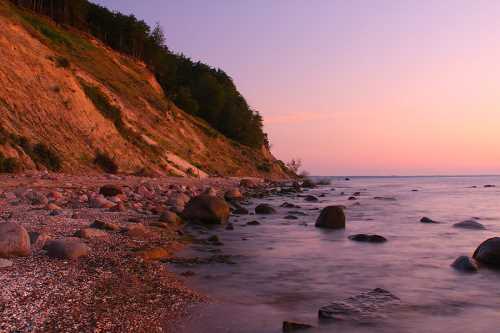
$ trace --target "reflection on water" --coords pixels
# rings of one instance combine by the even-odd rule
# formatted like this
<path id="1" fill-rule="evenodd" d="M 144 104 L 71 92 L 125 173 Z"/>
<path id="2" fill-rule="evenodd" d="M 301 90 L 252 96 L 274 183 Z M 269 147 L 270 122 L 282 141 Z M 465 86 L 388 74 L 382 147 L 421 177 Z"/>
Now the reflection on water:
<path id="1" fill-rule="evenodd" d="M 313 324 L 318 332 L 443 332 L 472 332 L 497 331 L 500 318 L 500 273 L 483 269 L 477 274 L 458 273 L 449 266 L 459 255 L 470 255 L 483 240 L 498 235 L 500 230 L 500 187 L 484 188 L 486 184 L 500 184 L 500 177 L 409 177 L 405 178 L 353 178 L 349 181 L 334 180 L 331 186 L 322 186 L 307 193 L 318 196 L 324 194 L 317 203 L 306 202 L 300 197 L 272 197 L 252 202 L 252 207 L 264 201 L 278 207 L 285 201 L 298 204 L 307 215 L 295 220 L 284 219 L 288 211 L 297 209 L 278 208 L 278 214 L 265 217 L 255 216 L 231 217 L 236 230 L 217 229 L 196 233 L 202 238 L 216 233 L 224 244 L 211 250 L 234 256 L 234 265 L 221 263 L 174 268 L 177 272 L 192 271 L 197 274 L 186 279 L 188 284 L 215 299 L 215 304 L 196 306 L 191 319 L 180 325 L 179 330 L 187 332 L 280 332 L 283 320 L 294 320 Z M 351 322 L 333 323 L 318 321 L 317 312 L 321 306 L 370 290 L 380 286 L 402 299 L 402 306 L 370 326 L 361 326 Z M 314 223 L 320 208 L 331 204 L 346 204 L 347 226 L 346 231 L 327 231 L 315 228 Z M 389 240 L 383 244 L 367 244 L 350 241 L 346 236 L 356 233 L 370 233 L 382 235 Z M 487 230 L 471 230 L 452 228 L 453 223 L 476 217 Z M 195 245 L 180 255 L 185 256 L 211 256 L 210 247 Z M 426 224 L 418 222 L 423 215 L 444 223 Z M 357 201 L 349 201 L 348 197 L 355 192 L 362 192 Z M 257 219 L 262 223 L 257 226 L 245 226 L 246 222 Z M 374 199 L 374 197 L 395 197 L 395 201 Z"/>

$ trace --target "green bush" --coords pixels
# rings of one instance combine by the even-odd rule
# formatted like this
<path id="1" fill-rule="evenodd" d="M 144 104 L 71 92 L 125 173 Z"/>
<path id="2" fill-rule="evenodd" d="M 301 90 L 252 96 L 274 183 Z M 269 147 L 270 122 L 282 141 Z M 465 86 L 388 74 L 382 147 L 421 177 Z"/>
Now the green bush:
<path id="1" fill-rule="evenodd" d="M 69 68 L 70 66 L 70 62 L 67 58 L 60 56 L 59 56 L 55 58 L 55 61 L 56 67 L 63 68 Z"/>
<path id="2" fill-rule="evenodd" d="M 48 170 L 56 172 L 62 170 L 62 161 L 58 153 L 46 145 L 42 143 L 37 143 L 39 144 L 34 145 L 32 149 L 32 155 L 31 155 L 35 162 L 39 163 L 45 166 Z"/>
<path id="3" fill-rule="evenodd" d="M 14 173 L 20 170 L 20 165 L 19 161 L 15 158 L 5 158 L 5 156 L 4 155 L 0 153 L 0 173 Z"/>
<path id="4" fill-rule="evenodd" d="M 114 160 L 105 153 L 101 152 L 97 152 L 96 156 L 94 160 L 94 164 L 101 168 L 104 172 L 112 174 L 116 174 L 117 173 L 119 169 L 117 165 Z"/>

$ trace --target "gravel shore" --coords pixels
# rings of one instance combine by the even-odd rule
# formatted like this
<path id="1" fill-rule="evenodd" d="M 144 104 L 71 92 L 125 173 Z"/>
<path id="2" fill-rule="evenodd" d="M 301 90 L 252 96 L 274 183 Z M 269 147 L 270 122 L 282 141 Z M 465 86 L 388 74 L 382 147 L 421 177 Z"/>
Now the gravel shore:
<path id="1" fill-rule="evenodd" d="M 0 332 L 169 332 L 169 323 L 185 315 L 189 305 L 207 300 L 202 296 L 185 287 L 160 261 L 171 256 L 189 241 L 182 231 L 182 223 L 173 212 L 180 212 L 188 199 L 205 192 L 219 196 L 228 190 L 237 188 L 240 183 L 238 179 L 211 178 L 203 180 L 180 178 L 146 178 L 127 176 L 76 176 L 42 173 L 34 173 L 12 176 L 0 175 L 0 222 L 14 222 L 30 233 L 31 242 L 30 255 L 25 257 L 11 256 L 0 260 Z M 47 255 L 46 244 L 54 240 L 73 240 L 83 243 L 89 248 L 89 253 L 76 259 L 55 259 Z M 104 185 L 119 192 L 102 194 Z"/>

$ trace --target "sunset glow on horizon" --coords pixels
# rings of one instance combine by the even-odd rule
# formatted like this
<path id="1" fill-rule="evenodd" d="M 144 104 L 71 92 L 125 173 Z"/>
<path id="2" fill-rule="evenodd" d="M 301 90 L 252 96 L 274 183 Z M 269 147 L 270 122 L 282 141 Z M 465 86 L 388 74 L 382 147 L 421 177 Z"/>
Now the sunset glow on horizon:
<path id="1" fill-rule="evenodd" d="M 174 1 L 150 0 L 146 3 L 132 0 L 100 0 L 95 2 L 124 13 L 132 13 L 153 25 L 157 21 L 164 27 L 168 45 L 172 50 L 221 68 L 234 78 L 235 83 L 250 104 L 262 114 L 275 156 L 285 161 L 301 157 L 305 169 L 315 175 L 393 175 L 500 174 L 500 2 L 481 0 L 404 1 L 256 0 Z"/>

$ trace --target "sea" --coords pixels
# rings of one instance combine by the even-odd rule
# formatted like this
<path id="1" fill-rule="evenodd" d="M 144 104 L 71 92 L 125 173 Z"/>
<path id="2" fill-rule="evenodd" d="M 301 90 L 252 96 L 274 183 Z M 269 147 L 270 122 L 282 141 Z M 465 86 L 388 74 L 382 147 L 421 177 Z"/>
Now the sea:
<path id="1" fill-rule="evenodd" d="M 463 255 L 471 256 L 480 243 L 489 238 L 500 235 L 500 176 L 434 176 L 427 177 L 322 177 L 326 184 L 299 194 L 252 199 L 247 207 L 251 212 L 259 203 L 268 203 L 277 210 L 277 214 L 233 216 L 229 219 L 235 230 L 227 230 L 222 226 L 211 229 L 195 228 L 187 231 L 200 240 L 217 234 L 221 244 L 214 246 L 194 243 L 180 253 L 178 257 L 223 258 L 202 264 L 190 265 L 169 264 L 170 268 L 179 274 L 186 284 L 210 298 L 210 302 L 194 306 L 189 317 L 178 324 L 177 332 L 281 333 L 284 320 L 313 325 L 307 332 L 500 332 L 500 272 L 482 268 L 476 273 L 463 273 L 450 266 L 456 258 Z M 367 322 L 355 320 L 326 320 L 317 318 L 321 307 L 365 293 L 376 288 L 384 288 L 401 301 L 389 310 L 375 308 L 376 316 Z M 329 205 L 345 205 L 346 230 L 327 230 L 314 227 L 320 210 Z M 384 243 L 363 243 L 350 240 L 348 236 L 361 233 L 381 235 L 388 240 Z M 458 229 L 454 224 L 466 220 L 474 220 L 485 226 L 484 230 Z M 291 211 L 302 211 L 296 220 L 284 219 Z M 300 209 L 280 208 L 284 201 L 297 205 Z M 429 224 L 419 222 L 423 216 L 441 223 Z M 318 202 L 308 202 L 302 195 L 312 195 L 318 198 Z M 260 225 L 246 225 L 255 219 Z"/>

